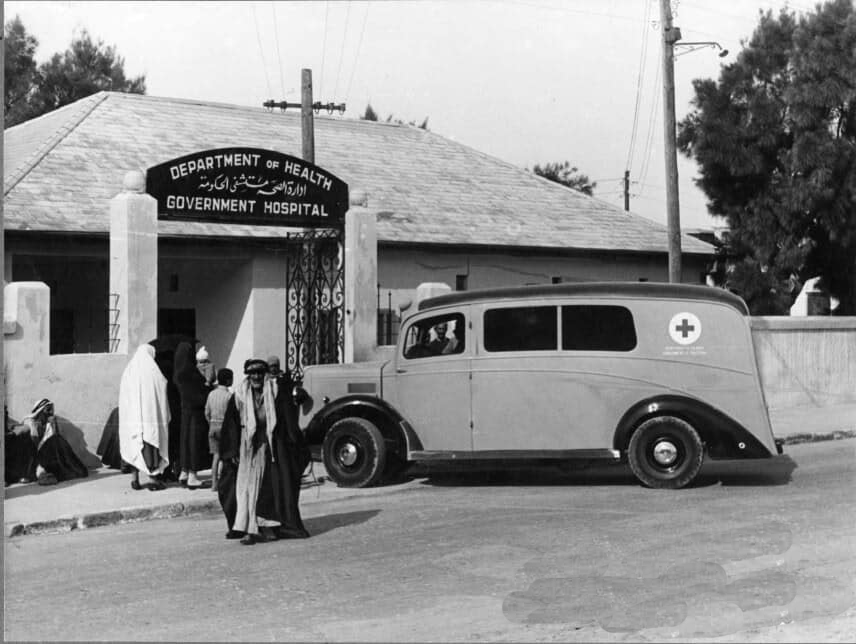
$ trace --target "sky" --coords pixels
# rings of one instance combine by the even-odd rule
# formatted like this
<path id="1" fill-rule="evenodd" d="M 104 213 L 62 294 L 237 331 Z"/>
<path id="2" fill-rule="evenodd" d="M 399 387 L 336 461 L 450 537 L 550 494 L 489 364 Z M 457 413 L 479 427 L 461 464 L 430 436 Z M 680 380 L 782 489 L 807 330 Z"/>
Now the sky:
<path id="1" fill-rule="evenodd" d="M 313 100 L 347 104 L 343 118 L 359 118 L 369 103 L 380 117 L 427 123 L 430 131 L 523 168 L 567 160 L 596 183 L 595 197 L 623 208 L 623 175 L 630 170 L 630 210 L 661 224 L 666 224 L 666 192 L 662 100 L 662 53 L 659 0 L 441 0 L 359 2 L 342 0 L 291 2 L 54 2 L 4 2 L 4 21 L 19 15 L 27 30 L 39 40 L 38 63 L 65 49 L 84 29 L 123 56 L 127 78 L 145 74 L 147 95 L 260 107 L 268 99 L 300 103 L 301 69 L 312 70 Z M 759 11 L 787 7 L 799 14 L 813 9 L 811 0 L 672 0 L 673 24 L 681 29 L 683 42 L 713 42 L 717 45 L 677 47 L 674 63 L 677 121 L 690 112 L 694 78 L 718 78 L 721 66 L 731 62 L 757 26 Z M 682 229 L 718 227 L 725 222 L 708 214 L 704 194 L 694 185 L 695 163 L 678 154 L 680 220 Z"/>

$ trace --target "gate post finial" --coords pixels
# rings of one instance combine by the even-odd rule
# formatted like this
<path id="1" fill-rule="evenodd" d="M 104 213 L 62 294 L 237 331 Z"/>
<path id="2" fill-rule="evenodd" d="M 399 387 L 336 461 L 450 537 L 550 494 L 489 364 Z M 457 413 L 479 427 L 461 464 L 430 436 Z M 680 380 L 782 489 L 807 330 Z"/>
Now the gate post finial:
<path id="1" fill-rule="evenodd" d="M 125 174 L 123 181 L 123 191 L 133 193 L 141 193 L 145 192 L 145 176 L 140 170 L 131 170 Z"/>
<path id="2" fill-rule="evenodd" d="M 362 189 L 357 189 L 350 192 L 349 201 L 349 205 L 352 207 L 367 207 L 368 199 L 367 192 Z"/>

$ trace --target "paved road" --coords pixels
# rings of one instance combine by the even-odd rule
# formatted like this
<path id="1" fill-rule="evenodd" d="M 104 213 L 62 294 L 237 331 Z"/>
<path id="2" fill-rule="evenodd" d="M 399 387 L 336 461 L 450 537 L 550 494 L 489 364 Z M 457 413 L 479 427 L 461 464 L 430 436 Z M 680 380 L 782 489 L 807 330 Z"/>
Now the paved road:
<path id="1" fill-rule="evenodd" d="M 412 490 L 307 506 L 304 517 L 313 539 L 244 546 L 224 539 L 225 524 L 220 516 L 166 520 L 6 540 L 5 639 L 74 640 L 509 641 L 790 641 L 852 641 L 856 632 L 856 494 L 856 439 L 794 446 L 786 459 L 707 468 L 698 486 L 675 492 L 642 489 L 622 467 L 565 474 L 527 472 L 486 475 L 433 475 Z"/>

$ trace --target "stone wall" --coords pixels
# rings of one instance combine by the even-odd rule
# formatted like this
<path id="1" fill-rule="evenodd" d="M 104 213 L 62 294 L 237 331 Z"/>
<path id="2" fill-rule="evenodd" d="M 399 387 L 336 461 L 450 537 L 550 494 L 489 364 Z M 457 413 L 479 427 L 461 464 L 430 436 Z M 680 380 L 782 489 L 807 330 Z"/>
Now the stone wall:
<path id="1" fill-rule="evenodd" d="M 759 369 L 767 403 L 770 410 L 806 406 L 820 407 L 845 404 L 856 404 L 856 317 L 809 316 L 805 317 L 752 317 L 752 333 Z"/>

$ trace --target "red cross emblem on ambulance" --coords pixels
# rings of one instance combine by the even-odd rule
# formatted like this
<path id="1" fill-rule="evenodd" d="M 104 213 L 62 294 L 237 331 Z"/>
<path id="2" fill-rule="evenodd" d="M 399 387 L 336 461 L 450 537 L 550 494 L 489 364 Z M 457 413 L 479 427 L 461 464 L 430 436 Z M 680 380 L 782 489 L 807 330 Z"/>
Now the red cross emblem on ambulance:
<path id="1" fill-rule="evenodd" d="M 696 342 L 699 338 L 701 334 L 702 326 L 700 321 L 696 315 L 686 312 L 676 314 L 672 317 L 669 323 L 669 335 L 674 342 L 680 345 L 690 345 Z"/>

